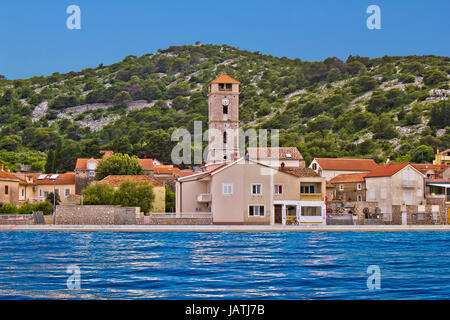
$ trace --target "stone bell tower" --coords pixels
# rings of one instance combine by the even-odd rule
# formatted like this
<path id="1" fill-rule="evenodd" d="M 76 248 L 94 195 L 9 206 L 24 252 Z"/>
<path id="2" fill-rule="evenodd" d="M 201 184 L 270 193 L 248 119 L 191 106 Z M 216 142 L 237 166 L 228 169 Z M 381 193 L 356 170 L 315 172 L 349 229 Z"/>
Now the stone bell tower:
<path id="1" fill-rule="evenodd" d="M 209 83 L 208 90 L 209 130 L 209 151 L 207 160 L 207 164 L 229 161 L 239 158 L 239 86 L 240 82 L 223 73 L 214 80 Z"/>

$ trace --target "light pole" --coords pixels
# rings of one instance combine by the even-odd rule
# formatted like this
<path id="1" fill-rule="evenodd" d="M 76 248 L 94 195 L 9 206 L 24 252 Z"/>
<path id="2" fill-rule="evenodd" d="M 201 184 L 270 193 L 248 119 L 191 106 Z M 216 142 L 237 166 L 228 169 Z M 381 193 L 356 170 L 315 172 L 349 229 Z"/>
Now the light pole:
<path id="1" fill-rule="evenodd" d="M 52 223 L 55 224 L 55 212 L 56 198 L 56 194 L 55 183 L 58 176 L 58 174 L 57 176 L 58 170 L 56 170 L 56 174 L 54 175 L 52 181 L 53 179 L 53 202 L 52 219 Z"/>

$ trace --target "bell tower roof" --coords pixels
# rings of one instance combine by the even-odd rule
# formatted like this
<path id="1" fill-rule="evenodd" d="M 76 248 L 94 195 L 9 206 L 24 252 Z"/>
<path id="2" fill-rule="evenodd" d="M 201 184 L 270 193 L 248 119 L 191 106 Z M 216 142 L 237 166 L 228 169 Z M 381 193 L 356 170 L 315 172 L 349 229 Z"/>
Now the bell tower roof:
<path id="1" fill-rule="evenodd" d="M 240 84 L 240 82 L 227 75 L 224 73 L 218 77 L 210 82 L 210 84 L 217 83 L 227 83 L 236 84 Z"/>

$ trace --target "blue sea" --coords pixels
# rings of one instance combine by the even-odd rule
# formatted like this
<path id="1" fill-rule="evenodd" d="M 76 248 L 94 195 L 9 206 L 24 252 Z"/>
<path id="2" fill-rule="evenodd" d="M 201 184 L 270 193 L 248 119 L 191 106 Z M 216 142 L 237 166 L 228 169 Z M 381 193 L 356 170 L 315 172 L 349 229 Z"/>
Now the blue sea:
<path id="1" fill-rule="evenodd" d="M 335 233 L 307 232 L 291 233 L 120 233 L 30 232 L 0 232 L 0 299 L 450 299 L 450 232 L 419 232 L 369 233 L 357 232 Z"/>

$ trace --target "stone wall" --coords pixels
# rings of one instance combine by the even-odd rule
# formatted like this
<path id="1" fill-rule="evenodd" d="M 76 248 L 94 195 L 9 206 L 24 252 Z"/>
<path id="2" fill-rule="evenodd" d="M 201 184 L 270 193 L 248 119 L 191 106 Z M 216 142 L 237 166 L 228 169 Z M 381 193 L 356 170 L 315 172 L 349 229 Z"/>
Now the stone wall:
<path id="1" fill-rule="evenodd" d="M 144 216 L 136 218 L 136 224 L 145 225 L 210 225 L 213 223 L 212 218 L 157 218 L 149 216 Z"/>
<path id="2" fill-rule="evenodd" d="M 55 224 L 58 225 L 129 225 L 136 224 L 136 217 L 139 216 L 140 208 L 130 207 L 111 206 L 93 205 L 83 206 L 77 205 L 60 205 L 56 207 L 55 218 Z"/>

